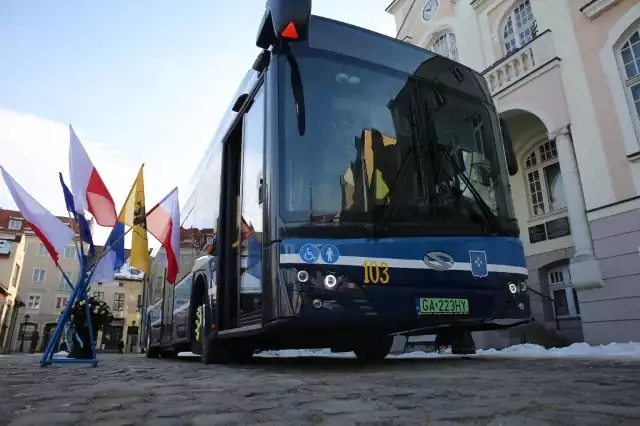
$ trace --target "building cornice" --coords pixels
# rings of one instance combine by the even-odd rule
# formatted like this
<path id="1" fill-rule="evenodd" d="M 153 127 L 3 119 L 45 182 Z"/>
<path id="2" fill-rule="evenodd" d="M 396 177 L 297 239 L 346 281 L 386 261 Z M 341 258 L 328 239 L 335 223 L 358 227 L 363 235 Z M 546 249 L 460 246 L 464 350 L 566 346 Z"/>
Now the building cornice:
<path id="1" fill-rule="evenodd" d="M 506 0 L 472 0 L 471 5 L 477 12 L 489 12 L 505 1 Z"/>
<path id="2" fill-rule="evenodd" d="M 598 17 L 609 9 L 620 3 L 621 0 L 592 0 L 586 4 L 582 7 L 580 9 L 584 16 L 592 20 Z"/>
<path id="3" fill-rule="evenodd" d="M 395 11 L 404 4 L 408 0 L 393 0 L 385 10 L 385 12 L 392 14 L 395 14 Z"/>

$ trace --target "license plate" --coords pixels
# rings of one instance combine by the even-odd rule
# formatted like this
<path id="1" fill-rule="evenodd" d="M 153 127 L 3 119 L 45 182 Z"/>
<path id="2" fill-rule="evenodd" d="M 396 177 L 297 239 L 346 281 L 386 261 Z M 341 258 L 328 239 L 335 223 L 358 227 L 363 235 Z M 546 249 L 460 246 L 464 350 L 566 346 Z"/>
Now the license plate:
<path id="1" fill-rule="evenodd" d="M 469 306 L 468 299 L 450 298 L 420 298 L 416 300 L 416 311 L 418 315 L 469 315 Z"/>

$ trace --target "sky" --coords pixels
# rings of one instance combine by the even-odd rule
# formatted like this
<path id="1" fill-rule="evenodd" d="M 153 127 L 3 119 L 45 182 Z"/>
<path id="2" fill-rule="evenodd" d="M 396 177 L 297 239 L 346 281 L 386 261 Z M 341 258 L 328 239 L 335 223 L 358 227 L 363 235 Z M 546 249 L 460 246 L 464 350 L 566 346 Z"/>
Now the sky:
<path id="1" fill-rule="evenodd" d="M 45 207 L 55 214 L 65 215 L 65 207 L 57 175 L 61 171 L 68 181 L 68 124 L 72 125 L 110 191 L 119 210 L 142 163 L 144 167 L 146 202 L 148 210 L 175 186 L 183 190 L 202 156 L 237 88 L 259 51 L 255 44 L 256 33 L 265 8 L 263 0 L 150 0 L 95 2 L 83 0 L 1 0 L 0 8 L 0 164 Z M 396 33 L 393 17 L 384 11 L 390 0 L 313 0 L 313 13 L 339 20 L 392 36 Z M 0 208 L 16 208 L 4 183 L 0 181 Z M 109 231 L 98 227 L 95 233 L 96 243 L 103 244 Z M 182 204 L 188 195 L 181 191 Z M 151 237 L 149 246 L 158 246 Z"/>

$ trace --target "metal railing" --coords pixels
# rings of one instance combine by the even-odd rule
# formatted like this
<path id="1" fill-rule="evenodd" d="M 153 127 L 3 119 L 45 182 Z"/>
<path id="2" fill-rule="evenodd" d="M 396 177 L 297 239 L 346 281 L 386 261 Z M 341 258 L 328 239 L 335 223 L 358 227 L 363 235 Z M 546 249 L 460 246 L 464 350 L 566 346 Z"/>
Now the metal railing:
<path id="1" fill-rule="evenodd" d="M 541 298 L 549 300 L 555 308 L 555 299 L 550 296 L 544 294 L 528 286 L 528 290 L 536 294 Z M 560 323 L 558 317 L 557 317 L 554 312 L 554 316 L 556 325 L 556 328 L 559 332 L 560 328 Z"/>

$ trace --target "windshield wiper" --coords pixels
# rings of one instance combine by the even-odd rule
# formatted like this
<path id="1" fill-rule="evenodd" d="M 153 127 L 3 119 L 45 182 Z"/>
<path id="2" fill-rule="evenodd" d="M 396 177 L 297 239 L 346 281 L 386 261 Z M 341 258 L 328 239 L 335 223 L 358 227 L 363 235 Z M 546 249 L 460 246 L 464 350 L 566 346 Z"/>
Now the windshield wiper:
<path id="1" fill-rule="evenodd" d="M 291 52 L 287 52 L 286 57 L 291 70 L 290 76 L 292 92 L 294 100 L 299 135 L 304 135 L 306 130 L 306 114 L 303 87 L 300 69 L 297 61 Z"/>
<path id="2" fill-rule="evenodd" d="M 408 163 L 410 159 L 413 159 L 418 169 L 419 179 L 419 183 L 421 195 L 424 195 L 424 180 L 421 168 L 421 164 L 416 160 L 420 157 L 416 153 L 420 148 L 417 142 L 419 137 L 418 130 L 416 123 L 415 110 L 411 107 L 411 116 L 409 116 L 407 122 L 411 130 L 412 144 L 404 158 L 402 159 L 397 176 L 393 183 L 387 192 L 386 196 L 389 200 L 389 203 L 387 204 L 382 217 L 379 222 L 381 223 L 383 229 L 386 229 L 396 209 L 395 197 L 392 197 L 398 185 L 404 178 L 405 173 L 408 168 Z M 376 227 L 379 227 L 378 223 L 376 220 Z"/>
<path id="3" fill-rule="evenodd" d="M 488 205 L 472 184 L 470 180 L 445 148 L 446 147 L 441 146 L 441 151 L 451 166 L 463 181 L 475 199 L 486 222 L 492 229 L 495 234 L 501 231 L 501 227 L 498 221 Z"/>

